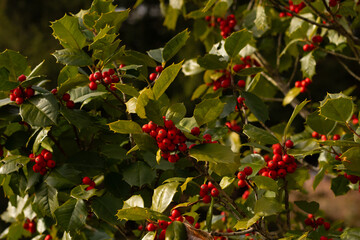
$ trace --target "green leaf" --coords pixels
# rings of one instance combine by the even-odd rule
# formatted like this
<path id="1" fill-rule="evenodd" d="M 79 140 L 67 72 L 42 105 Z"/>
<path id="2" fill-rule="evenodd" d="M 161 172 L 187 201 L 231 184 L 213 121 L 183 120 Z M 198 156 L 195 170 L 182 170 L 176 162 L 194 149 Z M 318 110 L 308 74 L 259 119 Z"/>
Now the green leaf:
<path id="1" fill-rule="evenodd" d="M 77 74 L 77 75 L 68 79 L 59 85 L 58 93 L 58 96 L 62 96 L 65 93 L 74 88 L 78 86 L 83 86 L 88 84 L 89 82 L 89 78 L 82 74 Z"/>
<path id="2" fill-rule="evenodd" d="M 149 134 L 143 133 L 141 134 L 135 134 L 134 133 L 133 138 L 135 142 L 141 151 L 142 150 L 149 151 L 155 153 L 158 149 L 156 142 Z"/>
<path id="3" fill-rule="evenodd" d="M 212 121 L 218 118 L 218 117 L 222 112 L 225 104 L 221 102 L 219 98 L 216 98 L 212 99 L 206 99 L 204 100 L 195 107 L 194 112 L 194 116 L 199 126 Z"/>
<path id="4" fill-rule="evenodd" d="M 231 150 L 229 147 L 218 144 L 201 144 L 191 148 L 189 153 L 191 157 L 195 158 L 198 161 L 205 161 L 215 163 L 234 163 L 234 159 L 235 155 Z"/>
<path id="5" fill-rule="evenodd" d="M 293 121 L 298 114 L 302 109 L 309 101 L 305 100 L 304 101 L 295 107 L 291 116 L 284 130 L 284 134 L 282 135 L 286 136 L 287 132 L 291 125 Z"/>
<path id="6" fill-rule="evenodd" d="M 178 182 L 173 182 L 165 184 L 164 184 L 158 187 L 154 190 L 154 193 L 152 199 L 152 204 L 151 209 L 160 213 L 164 212 L 171 202 L 174 196 L 177 191 L 177 188 L 179 184 Z"/>
<path id="7" fill-rule="evenodd" d="M 327 135 L 335 128 L 336 124 L 336 122 L 332 120 L 326 118 L 320 115 L 318 111 L 316 111 L 307 116 L 306 121 L 307 125 L 313 130 L 319 133 L 320 134 Z"/>
<path id="8" fill-rule="evenodd" d="M 300 59 L 301 64 L 301 68 L 303 75 L 304 78 L 309 77 L 307 78 L 312 78 L 315 74 L 316 62 L 311 52 Z"/>
<path id="9" fill-rule="evenodd" d="M 34 77 L 29 77 L 24 81 L 21 83 L 19 84 L 23 87 L 25 88 L 27 87 L 31 87 L 29 86 L 35 85 L 44 80 L 47 79 L 45 76 L 32 76 Z"/>
<path id="10" fill-rule="evenodd" d="M 331 189 L 335 195 L 336 196 L 338 196 L 346 194 L 350 189 L 348 185 L 349 184 L 349 180 L 342 175 L 340 175 L 337 177 L 332 179 L 331 182 Z"/>
<path id="11" fill-rule="evenodd" d="M 151 220 L 168 220 L 167 216 L 160 213 L 147 208 L 133 207 L 129 208 L 123 209 L 118 210 L 118 211 L 116 215 L 120 220 L 130 220 L 134 221 Z"/>
<path id="12" fill-rule="evenodd" d="M 171 105 L 169 109 L 167 110 L 166 115 L 166 119 L 170 119 L 171 120 L 176 124 L 182 120 L 185 117 L 186 113 L 186 108 L 184 104 L 182 103 L 176 103 L 172 105 Z"/>
<path id="13" fill-rule="evenodd" d="M 224 69 L 226 68 L 228 63 L 220 56 L 212 54 L 206 54 L 206 55 L 197 59 L 197 63 L 203 68 L 213 70 L 217 70 Z"/>
<path id="14" fill-rule="evenodd" d="M 357 175 L 360 175 L 360 147 L 353 147 L 349 149 L 341 155 L 341 159 L 346 169 L 352 172 L 357 173 Z"/>
<path id="15" fill-rule="evenodd" d="M 254 224 L 261 218 L 259 214 L 255 214 L 252 218 L 248 219 L 250 218 L 245 218 L 238 221 L 237 222 L 235 226 L 233 227 L 237 230 L 241 230 L 245 229 L 244 230 L 249 228 L 250 227 Z"/>
<path id="16" fill-rule="evenodd" d="M 116 86 L 115 87 L 125 94 L 135 97 L 138 97 L 140 94 L 135 88 L 127 84 L 118 83 L 114 85 Z"/>
<path id="17" fill-rule="evenodd" d="M 0 174 L 9 174 L 13 172 L 17 171 L 28 162 L 31 160 L 27 157 L 19 155 L 14 155 L 12 156 L 8 156 L 1 160 L 1 162 L 5 163 L 0 167 Z"/>
<path id="18" fill-rule="evenodd" d="M 215 198 L 211 197 L 211 200 L 209 208 L 207 212 L 206 219 L 206 225 L 208 232 L 211 232 L 212 223 L 213 215 L 214 199 Z"/>
<path id="19" fill-rule="evenodd" d="M 343 233 L 342 233 L 340 237 L 341 237 L 341 240 L 349 240 L 360 239 L 360 228 L 349 228 L 345 229 Z"/>
<path id="20" fill-rule="evenodd" d="M 73 187 L 73 186 L 81 183 L 81 180 L 80 171 L 78 171 L 73 168 L 68 164 L 64 164 L 63 166 L 57 167 L 51 171 L 51 172 L 46 179 L 45 182 L 49 185 L 57 189 L 61 189 Z"/>
<path id="21" fill-rule="evenodd" d="M 262 5 L 258 5 L 256 9 L 256 18 L 254 22 L 257 29 L 262 30 L 267 30 L 269 28 L 267 20 L 267 16 L 265 10 L 265 9 Z"/>
<path id="22" fill-rule="evenodd" d="M 35 193 L 35 197 L 34 202 L 37 206 L 37 207 L 44 216 L 53 216 L 53 215 L 55 211 L 59 206 L 58 199 L 58 190 L 53 187 L 49 185 L 45 182 L 43 182 L 40 187 Z"/>
<path id="23" fill-rule="evenodd" d="M 233 58 L 234 57 L 239 54 L 240 50 L 244 48 L 251 40 L 252 38 L 252 34 L 248 31 L 245 29 L 238 31 L 231 34 L 225 41 L 225 49 L 229 56 Z"/>
<path id="24" fill-rule="evenodd" d="M 64 17 L 58 20 L 51 23 L 51 27 L 53 30 L 53 34 L 55 38 L 59 40 L 62 45 L 66 48 L 82 49 L 86 44 L 86 38 L 82 31 L 80 29 L 78 17 L 66 15 Z"/>
<path id="25" fill-rule="evenodd" d="M 265 123 L 265 121 L 269 119 L 269 115 L 268 108 L 260 98 L 254 94 L 251 94 L 253 93 L 243 91 L 241 94 L 245 99 L 245 103 L 246 105 L 259 121 Z"/>
<path id="26" fill-rule="evenodd" d="M 9 72 L 10 81 L 17 82 L 17 77 L 26 72 L 27 66 L 27 59 L 19 53 L 12 50 L 6 50 L 1 53 L 0 54 L 0 67 L 5 67 Z"/>
<path id="27" fill-rule="evenodd" d="M 275 192 L 277 192 L 279 187 L 278 186 L 275 180 L 272 179 L 268 177 L 260 176 L 256 176 L 251 179 L 254 182 L 258 188 L 268 190 Z"/>
<path id="28" fill-rule="evenodd" d="M 276 137 L 275 137 L 270 133 L 265 130 L 262 129 L 249 124 L 245 124 L 243 129 L 243 133 L 248 136 L 251 140 L 258 142 L 261 144 L 274 144 L 279 142 Z"/>
<path id="29" fill-rule="evenodd" d="M 266 216 L 275 215 L 281 212 L 283 209 L 280 203 L 274 198 L 261 197 L 255 204 L 254 211 L 254 212 L 260 216 Z"/>
<path id="30" fill-rule="evenodd" d="M 235 75 L 244 76 L 254 75 L 263 71 L 263 68 L 259 67 L 249 67 L 251 68 L 247 68 L 243 69 L 236 73 L 237 74 Z"/>
<path id="31" fill-rule="evenodd" d="M 160 63 L 164 62 L 163 55 L 163 48 L 157 48 L 159 49 L 154 49 L 147 51 L 147 53 L 151 58 Z"/>
<path id="32" fill-rule="evenodd" d="M 354 104 L 350 97 L 340 94 L 342 95 L 329 95 L 321 102 L 320 109 L 320 115 L 321 115 L 326 118 L 339 122 L 344 122 L 342 123 L 349 121 L 353 113 L 354 109 Z"/>
<path id="33" fill-rule="evenodd" d="M 142 134 L 143 132 L 141 127 L 140 126 L 140 125 L 133 121 L 129 120 L 119 120 L 115 122 L 113 122 L 108 124 L 111 130 L 118 133 L 127 134 L 133 133 L 134 134 Z"/>
<path id="34" fill-rule="evenodd" d="M 139 207 L 144 208 L 144 201 L 142 197 L 140 196 L 142 195 L 135 195 L 131 196 L 128 200 L 124 201 L 123 209 L 133 207 Z"/>
<path id="35" fill-rule="evenodd" d="M 87 190 L 85 189 L 89 186 L 85 185 L 79 185 L 71 190 L 70 195 L 74 198 L 78 199 L 87 200 L 93 196 L 95 195 L 95 189 Z"/>
<path id="36" fill-rule="evenodd" d="M 54 57 L 58 60 L 56 61 L 65 65 L 77 66 L 81 67 L 91 65 L 93 64 L 93 62 L 89 55 L 82 50 L 77 49 L 65 48 L 67 49 L 57 50 L 53 53 Z"/>
<path id="37" fill-rule="evenodd" d="M 326 169 L 327 168 L 324 167 L 320 168 L 320 169 L 316 175 L 313 182 L 313 190 L 317 189 L 316 188 L 322 180 L 323 179 L 325 175 Z"/>
<path id="38" fill-rule="evenodd" d="M 202 10 L 203 12 L 207 12 L 217 1 L 218 0 L 208 0 L 206 4 Z"/>
<path id="39" fill-rule="evenodd" d="M 161 96 L 175 79 L 179 72 L 181 68 L 183 61 L 181 61 L 181 62 L 177 64 L 173 64 L 166 68 L 162 71 L 159 77 L 155 82 L 154 86 L 153 87 L 153 92 L 156 100 L 160 98 Z"/>
<path id="40" fill-rule="evenodd" d="M 88 213 L 86 207 L 86 206 L 83 200 L 79 200 L 73 199 L 71 198 L 62 205 L 57 209 L 56 209 L 54 213 L 58 224 L 60 227 L 67 231 L 78 231 L 85 223 Z"/>
<path id="41" fill-rule="evenodd" d="M 178 221 L 173 221 L 168 227 L 166 230 L 165 239 L 166 240 L 181 240 L 188 239 L 187 231 L 185 226 L 182 222 Z"/>
<path id="42" fill-rule="evenodd" d="M 116 214 L 118 210 L 122 207 L 122 203 L 121 199 L 115 197 L 109 193 L 107 193 L 100 197 L 95 197 L 91 199 L 91 207 L 96 216 L 100 219 L 102 219 L 113 224 L 118 224 L 119 222 L 116 217 Z"/>
<path id="43" fill-rule="evenodd" d="M 286 95 L 285 96 L 283 100 L 282 105 L 285 106 L 291 103 L 300 93 L 301 88 L 293 87 L 295 88 L 290 89 Z"/>
<path id="44" fill-rule="evenodd" d="M 125 9 L 127 10 L 119 11 L 113 11 L 105 13 L 102 13 L 100 17 L 95 23 L 95 24 L 94 28 L 98 31 L 108 25 L 113 27 L 113 30 L 109 31 L 112 33 L 117 33 L 120 28 L 122 24 L 128 17 L 130 10 L 131 9 Z"/>
<path id="45" fill-rule="evenodd" d="M 148 165 L 141 161 L 138 161 L 132 164 L 124 170 L 123 175 L 124 179 L 128 184 L 132 186 L 136 186 L 140 187 L 144 185 L 145 184 L 150 184 L 156 177 L 156 172 L 151 169 Z"/>
<path id="46" fill-rule="evenodd" d="M 309 202 L 305 201 L 296 201 L 294 202 L 297 206 L 298 207 L 304 211 L 308 213 L 315 214 L 319 209 L 319 203 L 313 201 Z"/>
<path id="47" fill-rule="evenodd" d="M 90 128 L 93 130 L 95 130 L 99 128 L 99 124 L 97 124 L 93 118 L 92 118 L 88 112 L 76 109 L 71 110 L 63 106 L 62 106 L 60 112 L 69 123 L 73 125 L 80 130 L 87 129 L 85 128 Z"/>
<path id="48" fill-rule="evenodd" d="M 153 232 L 149 232 L 140 240 L 155 240 L 156 239 L 156 235 L 157 235 L 155 231 Z"/>
<path id="49" fill-rule="evenodd" d="M 235 180 L 235 178 L 234 177 L 230 177 L 226 176 L 222 178 L 219 184 L 222 189 L 224 189 L 230 186 Z"/>
<path id="50" fill-rule="evenodd" d="M 164 121 L 162 117 L 163 114 L 158 114 L 162 112 L 161 111 L 160 101 L 155 101 L 150 99 L 146 105 L 145 108 L 145 113 L 147 118 L 152 121 L 159 125 L 163 125 Z"/>
<path id="51" fill-rule="evenodd" d="M 186 42 L 189 37 L 189 32 L 187 29 L 179 33 L 175 36 L 168 42 L 165 45 L 162 53 L 163 59 L 166 62 L 172 58 L 186 43 Z"/>

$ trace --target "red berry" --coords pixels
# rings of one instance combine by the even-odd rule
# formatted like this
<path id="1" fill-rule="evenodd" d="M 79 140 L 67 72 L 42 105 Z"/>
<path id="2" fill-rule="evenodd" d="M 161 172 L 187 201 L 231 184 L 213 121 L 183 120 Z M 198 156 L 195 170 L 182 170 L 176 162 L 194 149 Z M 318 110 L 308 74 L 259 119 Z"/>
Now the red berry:
<path id="1" fill-rule="evenodd" d="M 160 233 L 158 239 L 159 240 L 165 240 L 166 236 L 166 231 L 164 228 Z"/>
<path id="2" fill-rule="evenodd" d="M 179 210 L 177 209 L 173 209 L 171 212 L 171 216 L 174 218 L 176 218 L 180 216 L 181 216 L 181 214 Z"/>
<path id="3" fill-rule="evenodd" d="M 321 236 L 320 239 L 321 240 L 327 240 L 329 239 L 325 236 Z"/>
<path id="4" fill-rule="evenodd" d="M 312 131 L 312 137 L 314 138 L 318 138 L 319 136 L 319 134 L 318 133 L 314 131 L 313 133 Z"/>
<path id="5" fill-rule="evenodd" d="M 151 81 L 155 81 L 157 76 L 157 73 L 151 73 L 149 76 L 149 80 Z"/>
<path id="6" fill-rule="evenodd" d="M 50 168 L 54 168 L 56 166 L 56 162 L 53 160 L 48 160 L 47 163 L 47 167 Z"/>
<path id="7" fill-rule="evenodd" d="M 325 229 L 325 230 L 329 230 L 331 226 L 329 222 L 324 222 L 323 225 Z"/>
<path id="8" fill-rule="evenodd" d="M 87 191 L 91 190 L 95 188 L 94 186 L 88 186 L 85 190 Z"/>
<path id="9" fill-rule="evenodd" d="M 158 220 L 158 226 L 162 229 L 166 229 L 168 226 L 168 222 L 164 220 Z"/>
<path id="10" fill-rule="evenodd" d="M 177 131 L 173 129 L 172 129 L 168 131 L 167 134 L 167 138 L 170 139 L 174 139 L 176 136 Z"/>
<path id="11" fill-rule="evenodd" d="M 178 147 L 178 148 L 181 152 L 185 152 L 187 149 L 187 145 L 185 143 L 181 143 Z"/>
<path id="12" fill-rule="evenodd" d="M 18 77 L 18 81 L 21 82 L 25 81 L 27 77 L 23 74 Z"/>
<path id="13" fill-rule="evenodd" d="M 219 194 L 219 190 L 215 188 L 214 187 L 211 191 L 212 198 L 213 197 L 217 197 Z"/>
<path id="14" fill-rule="evenodd" d="M 203 191 L 207 193 L 209 189 L 207 184 L 202 184 L 200 187 L 201 191 Z"/>
<path id="15" fill-rule="evenodd" d="M 295 83 L 295 87 L 300 88 L 301 86 L 301 82 L 300 81 L 296 81 Z"/>
<path id="16" fill-rule="evenodd" d="M 277 175 L 277 171 L 273 170 L 271 170 L 268 172 L 268 176 L 273 179 L 276 179 Z"/>
<path id="17" fill-rule="evenodd" d="M 95 74 L 94 72 L 94 77 L 97 81 L 98 80 L 102 79 L 102 74 L 100 72 L 96 72 Z"/>
<path id="18" fill-rule="evenodd" d="M 24 101 L 25 100 L 21 97 L 17 97 L 15 100 L 16 104 L 21 105 Z"/>
<path id="19" fill-rule="evenodd" d="M 191 129 L 191 134 L 195 136 L 198 136 L 200 134 L 200 130 L 199 127 L 195 127 Z"/>
<path id="20" fill-rule="evenodd" d="M 251 167 L 248 166 L 244 168 L 244 171 L 247 176 L 251 175 L 253 171 Z"/>
<path id="21" fill-rule="evenodd" d="M 90 74 L 89 77 L 89 81 L 93 82 L 97 81 L 96 80 L 94 76 L 94 74 Z"/>
<path id="22" fill-rule="evenodd" d="M 321 135 L 321 139 L 322 141 L 326 141 L 327 139 L 326 135 Z"/>
<path id="23" fill-rule="evenodd" d="M 239 180 L 238 182 L 238 186 L 241 188 L 245 187 L 247 184 L 245 180 Z"/>
<path id="24" fill-rule="evenodd" d="M 234 72 L 238 72 L 242 69 L 242 65 L 238 64 L 237 64 L 233 66 L 233 70 Z"/>
<path id="25" fill-rule="evenodd" d="M 39 155 L 35 157 L 35 161 L 36 163 L 43 162 L 44 161 L 44 157 L 41 155 Z"/>
<path id="26" fill-rule="evenodd" d="M 29 87 L 25 89 L 25 94 L 27 98 L 29 98 L 33 96 L 34 96 L 35 91 L 30 87 Z"/>
<path id="27" fill-rule="evenodd" d="M 144 124 L 142 127 L 143 132 L 148 133 L 150 133 L 151 129 L 149 128 L 148 124 Z"/>
<path id="28" fill-rule="evenodd" d="M 317 219 L 316 222 L 317 225 L 323 225 L 325 221 L 323 217 L 322 219 L 321 217 Z"/>
<path id="29" fill-rule="evenodd" d="M 82 183 L 85 185 L 91 185 L 89 184 L 93 181 L 87 176 L 86 176 L 82 179 Z"/>
<path id="30" fill-rule="evenodd" d="M 285 177 L 287 173 L 285 169 L 279 169 L 277 172 L 278 177 L 283 178 Z"/>
<path id="31" fill-rule="evenodd" d="M 203 197 L 202 200 L 205 204 L 206 202 L 206 204 L 211 202 L 211 197 L 208 195 L 207 195 Z"/>
<path id="32" fill-rule="evenodd" d="M 51 90 L 51 93 L 54 95 L 58 94 L 57 93 L 57 89 L 55 88 Z"/>
<path id="33" fill-rule="evenodd" d="M 90 82 L 88 86 L 89 86 L 90 90 L 94 90 L 93 91 L 97 89 L 97 83 L 95 82 Z"/>
<path id="34" fill-rule="evenodd" d="M 168 158 L 168 161 L 172 163 L 176 163 L 179 159 L 179 156 L 176 154 L 172 155 L 171 154 Z"/>
<path id="35" fill-rule="evenodd" d="M 155 69 L 156 72 L 161 73 L 163 71 L 163 67 L 161 66 L 157 66 Z"/>
<path id="36" fill-rule="evenodd" d="M 72 109 L 75 107 L 75 103 L 71 100 L 70 100 L 66 102 L 66 106 L 67 108 Z"/>
<path id="37" fill-rule="evenodd" d="M 210 191 L 214 188 L 215 188 L 214 184 L 212 182 L 208 182 L 207 186 L 208 184 L 208 188 Z"/>
<path id="38" fill-rule="evenodd" d="M 267 165 L 269 169 L 275 170 L 278 166 L 276 161 L 272 160 L 268 162 Z"/>
<path id="39" fill-rule="evenodd" d="M 243 88 L 247 85 L 246 84 L 245 80 L 239 80 L 237 84 L 239 86 L 237 87 Z"/>
<path id="40" fill-rule="evenodd" d="M 120 82 L 120 80 L 118 76 L 116 75 L 115 74 L 112 78 L 112 83 L 116 83 Z"/>
<path id="41" fill-rule="evenodd" d="M 111 68 L 111 69 L 108 70 L 108 71 L 110 75 L 114 75 L 115 74 L 115 70 Z"/>
<path id="42" fill-rule="evenodd" d="M 185 219 L 191 224 L 195 223 L 194 222 L 194 218 L 191 216 L 185 216 Z"/>
<path id="43" fill-rule="evenodd" d="M 273 151 L 274 154 L 278 154 L 281 155 L 282 153 L 282 149 L 280 148 L 274 148 Z"/>
<path id="44" fill-rule="evenodd" d="M 293 146 L 293 142 L 291 140 L 287 140 L 285 143 L 285 146 L 288 148 L 292 148 Z"/>
<path id="45" fill-rule="evenodd" d="M 35 156 L 32 152 L 31 154 L 29 154 L 30 161 L 35 161 Z"/>
<path id="46" fill-rule="evenodd" d="M 276 162 L 281 161 L 282 158 L 280 154 L 274 154 L 272 160 Z"/>
<path id="47" fill-rule="evenodd" d="M 52 239 L 51 234 L 50 236 L 49 234 L 45 236 L 44 240 L 51 240 Z"/>
<path id="48" fill-rule="evenodd" d="M 9 96 L 11 101 L 15 101 L 16 100 L 16 96 L 14 94 L 10 94 Z"/>
<path id="49" fill-rule="evenodd" d="M 224 88 L 228 88 L 231 84 L 231 83 L 230 79 L 225 79 L 221 81 L 221 87 Z"/>
<path id="50" fill-rule="evenodd" d="M 172 120 L 166 120 L 165 119 L 164 124 L 167 129 L 170 129 L 174 127 L 174 124 Z"/>
<path id="51" fill-rule="evenodd" d="M 104 76 L 103 82 L 104 80 L 104 83 L 108 85 L 112 83 L 112 78 L 109 76 L 105 77 Z"/>
<path id="52" fill-rule="evenodd" d="M 33 168 L 32 168 L 35 173 L 36 173 L 40 172 L 41 168 L 38 164 L 33 165 Z"/>
<path id="53" fill-rule="evenodd" d="M 244 180 L 246 178 L 246 174 L 245 171 L 239 171 L 237 175 L 237 178 L 240 180 Z"/>
<path id="54" fill-rule="evenodd" d="M 336 134 L 333 136 L 333 140 L 339 140 L 340 139 L 340 135 L 338 134 Z"/>
<path id="55" fill-rule="evenodd" d="M 47 171 L 48 170 L 44 167 L 42 168 L 41 168 L 39 173 L 42 175 L 45 175 Z"/>
<path id="56" fill-rule="evenodd" d="M 312 224 L 313 226 L 313 219 L 311 218 L 306 218 L 304 221 L 305 225 L 311 226 Z"/>
<path id="57" fill-rule="evenodd" d="M 49 160 L 52 159 L 52 153 L 50 152 L 46 152 L 43 156 L 45 160 Z"/>
<path id="58" fill-rule="evenodd" d="M 148 231 L 155 231 L 157 228 L 155 224 L 151 223 L 149 223 L 146 228 Z"/>
<path id="59" fill-rule="evenodd" d="M 296 168 L 296 164 L 293 164 L 289 165 L 286 169 L 286 170 L 288 173 L 292 173 L 295 172 Z"/>
<path id="60" fill-rule="evenodd" d="M 62 97 L 62 99 L 66 102 L 70 100 L 70 95 L 67 93 L 65 93 Z"/>
<path id="61" fill-rule="evenodd" d="M 199 229 L 200 228 L 200 224 L 198 223 L 196 223 L 194 227 L 197 229 Z"/>

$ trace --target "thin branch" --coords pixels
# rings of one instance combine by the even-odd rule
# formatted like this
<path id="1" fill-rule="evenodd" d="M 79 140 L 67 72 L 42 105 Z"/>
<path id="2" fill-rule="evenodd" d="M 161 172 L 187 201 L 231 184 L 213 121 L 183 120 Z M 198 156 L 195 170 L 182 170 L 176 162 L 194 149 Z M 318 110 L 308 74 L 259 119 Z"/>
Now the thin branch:
<path id="1" fill-rule="evenodd" d="M 81 148 L 82 150 L 82 144 L 81 146 L 80 138 L 78 132 L 76 128 L 73 124 L 71 124 L 75 135 L 75 139 L 77 144 L 80 150 Z"/>
<path id="2" fill-rule="evenodd" d="M 280 65 L 280 61 L 281 57 L 280 55 L 281 45 L 282 35 L 284 34 L 280 33 L 278 36 L 277 46 L 276 55 L 277 57 L 276 66 L 278 69 Z"/>
<path id="3" fill-rule="evenodd" d="M 320 50 L 335 56 L 338 57 L 349 60 L 353 61 L 357 61 L 358 63 L 358 59 L 354 58 L 355 57 L 350 57 L 336 52 L 328 50 L 324 48 L 318 47 L 319 50 L 320 48 Z"/>
<path id="4" fill-rule="evenodd" d="M 287 84 L 287 85 L 289 88 L 295 76 L 298 66 L 299 61 L 299 57 L 297 55 L 295 62 L 293 71 Z"/>
<path id="5" fill-rule="evenodd" d="M 310 7 L 316 14 L 328 22 L 329 21 L 328 16 L 327 16 L 319 11 L 313 6 L 309 0 L 305 0 L 306 5 Z"/>
<path id="6" fill-rule="evenodd" d="M 253 228 L 249 228 L 249 229 L 241 231 L 231 232 L 211 232 L 211 235 L 214 236 L 232 236 L 245 235 L 245 234 L 253 232 L 254 230 Z"/>
<path id="7" fill-rule="evenodd" d="M 360 77 L 355 74 L 355 73 L 351 71 L 349 67 L 340 60 L 338 58 L 338 61 L 344 68 L 349 74 L 357 80 L 360 81 Z"/>
<path id="8" fill-rule="evenodd" d="M 360 135 L 353 129 L 352 128 L 349 124 L 350 123 L 345 122 L 346 127 L 354 134 L 358 137 L 360 138 Z"/>

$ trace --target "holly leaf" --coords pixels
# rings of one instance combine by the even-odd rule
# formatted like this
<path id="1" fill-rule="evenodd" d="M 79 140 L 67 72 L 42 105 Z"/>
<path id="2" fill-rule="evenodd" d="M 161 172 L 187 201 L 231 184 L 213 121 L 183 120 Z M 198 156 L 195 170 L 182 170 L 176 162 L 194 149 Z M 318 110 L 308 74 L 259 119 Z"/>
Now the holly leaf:
<path id="1" fill-rule="evenodd" d="M 199 126 L 212 121 L 218 118 L 218 117 L 222 112 L 225 104 L 218 98 L 214 98 L 212 99 L 206 99 L 204 100 L 195 107 L 194 114 L 195 119 Z"/>
<path id="2" fill-rule="evenodd" d="M 164 212 L 171 202 L 174 196 L 177 191 L 177 188 L 179 184 L 178 182 L 170 182 L 172 183 L 167 183 L 160 186 L 155 189 L 154 192 L 152 199 L 152 204 L 151 209 L 160 213 Z"/>
<path id="3" fill-rule="evenodd" d="M 88 213 L 86 206 L 83 200 L 78 200 L 71 198 L 62 205 L 57 209 L 54 212 L 57 223 L 60 227 L 67 231 L 77 231 L 85 224 Z"/>
<path id="4" fill-rule="evenodd" d="M 94 63 L 93 62 L 90 56 L 82 50 L 69 48 L 68 48 L 60 50 L 56 50 L 53 54 L 53 56 L 58 60 L 56 61 L 65 65 L 78 66 L 80 67 L 92 65 Z"/>
<path id="5" fill-rule="evenodd" d="M 226 51 L 230 57 L 234 57 L 239 54 L 240 50 L 244 48 L 251 40 L 252 39 L 252 35 L 248 30 L 244 29 L 239 31 L 238 31 L 231 34 L 225 41 L 225 46 L 224 46 Z"/>
<path id="6" fill-rule="evenodd" d="M 163 70 L 160 75 L 158 79 L 156 80 L 152 90 L 153 90 L 154 95 L 156 100 L 160 98 L 161 96 L 175 79 L 179 72 L 181 68 L 183 61 L 177 64 L 173 64 Z"/>
<path id="7" fill-rule="evenodd" d="M 140 126 L 140 125 L 133 121 L 129 120 L 119 120 L 115 122 L 113 122 L 108 124 L 111 130 L 118 133 L 127 134 L 133 133 L 134 134 L 142 134 L 143 132 L 141 127 Z"/>
<path id="8" fill-rule="evenodd" d="M 162 56 L 163 56 L 163 60 L 166 62 L 172 58 L 186 43 L 189 37 L 190 32 L 186 29 L 172 38 L 169 42 L 166 43 L 163 49 Z"/>

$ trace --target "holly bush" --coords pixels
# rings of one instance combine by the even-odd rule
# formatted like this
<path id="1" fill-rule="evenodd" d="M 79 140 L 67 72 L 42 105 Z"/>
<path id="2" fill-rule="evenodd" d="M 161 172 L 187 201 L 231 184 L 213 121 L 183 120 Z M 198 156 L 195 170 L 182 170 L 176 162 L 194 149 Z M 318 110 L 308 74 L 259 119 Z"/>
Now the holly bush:
<path id="1" fill-rule="evenodd" d="M 9 207 L 0 216 L 9 225 L 1 234 L 1 238 L 12 239 L 160 239 L 360 239 L 360 229 L 330 221 L 314 198 L 309 201 L 289 201 L 289 194 L 296 191 L 305 192 L 304 183 L 314 173 L 313 190 L 326 177 L 331 180 L 331 190 L 337 196 L 359 189 L 360 171 L 360 131 L 353 87 L 339 93 L 327 94 L 320 103 L 311 99 L 311 87 L 317 63 L 332 57 L 356 80 L 360 79 L 347 63 L 359 64 L 360 39 L 355 35 L 360 22 L 360 7 L 353 0 L 295 0 L 287 2 L 278 0 L 248 1 L 215 0 L 201 1 L 159 1 L 165 28 L 176 31 L 171 39 L 160 48 L 141 53 L 122 44 L 119 30 L 123 22 L 143 4 L 138 0 L 132 9 L 119 9 L 109 0 L 94 0 L 90 8 L 51 22 L 52 33 L 63 47 L 52 54 L 63 67 L 56 80 L 42 75 L 43 62 L 33 68 L 28 66 L 27 58 L 12 50 L 6 50 L 0 54 L 0 138 L 1 150 L 0 182 Z M 170 85 L 178 79 L 183 87 L 199 78 L 202 82 L 192 93 L 193 109 L 181 102 L 175 102 L 167 92 Z M 293 113 L 282 120 L 274 116 L 290 106 Z M 48 81 L 57 82 L 57 87 L 51 90 L 46 88 Z M 203 53 L 189 58 L 183 58 L 184 52 Z M 175 27 L 180 18 L 186 25 L 187 29 Z M 178 88 L 180 94 L 186 90 Z"/>

